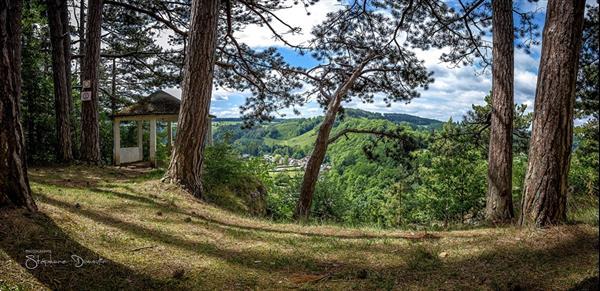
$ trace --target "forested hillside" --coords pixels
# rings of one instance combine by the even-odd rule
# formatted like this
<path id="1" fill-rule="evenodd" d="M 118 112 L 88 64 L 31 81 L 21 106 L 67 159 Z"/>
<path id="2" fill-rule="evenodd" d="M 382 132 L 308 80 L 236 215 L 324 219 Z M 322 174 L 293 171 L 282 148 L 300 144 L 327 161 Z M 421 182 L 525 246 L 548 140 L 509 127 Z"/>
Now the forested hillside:
<path id="1" fill-rule="evenodd" d="M 317 128 L 323 117 L 308 118 L 275 119 L 270 123 L 248 129 L 243 127 L 241 118 L 214 118 L 213 123 L 214 139 L 218 142 L 224 142 L 232 144 L 240 153 L 255 156 L 260 156 L 266 154 L 278 154 L 298 158 L 304 157 L 310 153 L 310 148 L 316 137 Z M 335 126 L 343 128 L 346 121 L 354 121 L 350 128 L 378 128 L 383 121 L 390 121 L 382 124 L 393 125 L 402 125 L 420 131 L 431 131 L 442 128 L 442 121 L 405 114 L 395 113 L 388 113 L 384 114 L 349 108 L 345 110 L 343 116 L 337 121 Z"/>
<path id="2" fill-rule="evenodd" d="M 376 225 L 380 227 L 442 227 L 466 225 L 479 225 L 484 223 L 485 198 L 489 129 L 485 121 L 491 110 L 490 99 L 486 98 L 488 104 L 481 106 L 474 105 L 463 120 L 443 122 L 405 115 L 402 122 L 393 122 L 386 115 L 351 109 L 336 121 L 331 135 L 340 137 L 330 144 L 316 189 L 311 215 L 315 220 L 354 225 Z M 236 180 L 235 175 L 261 177 L 259 183 L 266 185 L 264 199 L 258 202 L 264 210 L 261 215 L 277 220 L 291 220 L 301 178 L 307 159 L 311 152 L 322 117 L 283 120 L 245 129 L 240 122 L 233 119 L 223 120 L 216 119 L 213 126 L 216 145 L 208 148 L 207 177 L 218 171 L 221 179 Z M 572 219 L 598 223 L 597 209 L 583 206 L 596 204 L 595 188 L 585 180 L 598 181 L 592 165 L 585 162 L 581 153 L 586 150 L 577 145 L 570 176 L 574 199 L 570 203 Z M 513 180 L 516 187 L 511 191 L 515 201 L 520 201 L 527 162 L 527 146 L 529 139 L 532 115 L 523 104 L 514 108 L 515 124 Z M 246 208 L 256 208 L 257 201 L 244 198 L 251 189 L 236 186 L 228 191 L 219 186 L 214 186 L 216 193 L 212 193 L 209 182 L 208 197 L 225 208 L 240 209 L 231 205 L 231 200 L 222 198 L 239 196 Z M 583 134 L 576 134 L 576 145 L 592 142 Z M 233 177 L 223 178 L 227 168 L 239 170 L 229 172 Z M 234 161 L 242 156 L 246 168 Z M 358 129 L 365 131 L 361 133 L 351 132 Z M 521 211 L 517 204 L 516 211 Z M 225 166 L 228 162 L 234 165 Z"/>

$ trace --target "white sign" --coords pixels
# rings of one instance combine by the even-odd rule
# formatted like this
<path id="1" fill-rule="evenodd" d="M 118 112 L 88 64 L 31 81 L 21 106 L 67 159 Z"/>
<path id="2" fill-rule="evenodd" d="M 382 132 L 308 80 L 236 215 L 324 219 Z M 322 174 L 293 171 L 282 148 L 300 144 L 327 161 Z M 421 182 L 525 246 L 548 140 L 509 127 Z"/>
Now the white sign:
<path id="1" fill-rule="evenodd" d="M 83 87 L 84 89 L 91 88 L 91 81 L 89 80 L 84 80 L 83 83 Z"/>
<path id="2" fill-rule="evenodd" d="M 82 92 L 81 93 L 81 101 L 91 101 L 92 97 L 92 92 L 90 91 L 84 91 Z"/>

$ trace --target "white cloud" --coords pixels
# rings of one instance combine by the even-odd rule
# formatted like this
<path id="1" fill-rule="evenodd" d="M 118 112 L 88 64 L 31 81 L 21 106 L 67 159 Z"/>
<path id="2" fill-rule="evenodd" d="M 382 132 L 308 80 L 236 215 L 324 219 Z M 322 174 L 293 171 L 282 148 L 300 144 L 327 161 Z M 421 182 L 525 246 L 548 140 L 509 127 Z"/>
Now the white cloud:
<path id="1" fill-rule="evenodd" d="M 388 108 L 381 98 L 376 98 L 375 102 L 366 104 L 359 101 L 355 101 L 345 105 L 351 108 L 356 108 L 370 111 L 386 113 L 404 113 L 446 121 L 451 117 L 456 120 L 461 118 L 471 107 L 472 104 L 480 104 L 484 102 L 484 98 L 491 89 L 491 80 L 489 74 L 483 74 L 479 73 L 472 67 L 462 67 L 452 68 L 447 64 L 443 63 L 438 59 L 445 50 L 439 49 L 432 49 L 427 51 L 417 50 L 415 52 L 418 58 L 424 60 L 424 64 L 428 70 L 433 71 L 435 82 L 430 85 L 428 90 L 420 90 L 421 96 L 410 101 L 409 103 L 401 102 L 394 103 Z"/>
<path id="2" fill-rule="evenodd" d="M 516 102 L 522 103 L 535 96 L 536 85 L 537 81 L 537 75 L 531 72 L 522 70 L 515 70 L 515 96 Z"/>
<path id="3" fill-rule="evenodd" d="M 235 94 L 239 94 L 239 92 L 235 91 L 226 91 L 222 89 L 218 90 L 213 90 L 211 100 L 214 101 L 227 101 L 229 100 L 231 95 Z"/>
<path id="4" fill-rule="evenodd" d="M 369 111 L 385 113 L 405 113 L 445 121 L 451 118 L 458 121 L 470 109 L 472 104 L 483 104 L 485 96 L 489 94 L 492 86 L 491 74 L 487 72 L 483 74 L 472 67 L 450 67 L 440 61 L 439 57 L 444 50 L 432 49 L 427 51 L 415 51 L 416 55 L 425 62 L 425 66 L 434 73 L 435 82 L 430 85 L 428 90 L 420 90 L 421 96 L 412 100 L 408 103 L 404 102 L 393 103 L 389 108 L 382 100 L 383 94 L 379 94 L 373 103 L 364 103 L 359 100 L 354 100 L 343 105 L 349 108 L 355 108 Z M 528 110 L 532 110 L 537 77 L 536 73 L 539 60 L 519 50 L 515 50 L 515 102 L 527 104 Z M 313 101 L 298 109 L 301 113 L 300 117 L 310 117 L 324 114 L 323 110 L 317 103 Z M 223 117 L 229 117 L 240 116 L 237 108 L 217 109 L 213 107 L 212 111 Z M 297 117 L 290 108 L 279 112 L 287 118 Z M 245 97 L 248 93 L 231 92 L 228 96 L 237 95 Z"/>
<path id="5" fill-rule="evenodd" d="M 355 100 L 343 106 L 377 112 L 388 112 L 405 113 L 444 121 L 451 117 L 455 120 L 460 120 L 465 113 L 470 110 L 472 104 L 482 104 L 486 95 L 491 91 L 492 81 L 490 72 L 482 74 L 473 67 L 464 67 L 452 68 L 438 59 L 444 50 L 436 49 L 431 49 L 427 51 L 415 50 L 417 57 L 423 60 L 427 69 L 434 72 L 435 82 L 429 86 L 429 90 L 422 90 L 420 97 L 413 100 L 407 104 L 403 102 L 395 103 L 389 108 L 379 97 L 372 103 L 366 104 Z M 303 33 L 294 35 L 286 35 L 286 39 L 295 44 L 306 42 L 310 37 L 310 32 L 313 26 L 322 22 L 325 18 L 327 13 L 341 8 L 340 3 L 336 0 L 322 0 L 307 9 L 312 13 L 308 16 L 303 6 L 299 5 L 277 12 L 277 15 L 286 20 L 290 25 L 301 27 Z M 520 50 L 515 48 L 515 102 L 527 104 L 528 110 L 532 110 L 533 106 L 541 46 L 532 48 L 532 54 L 527 54 Z M 223 91 L 213 91 L 213 95 L 211 112 L 220 117 L 239 117 L 239 107 L 249 93 Z M 238 39 L 252 47 L 257 48 L 272 46 L 284 46 L 281 42 L 274 39 L 271 32 L 268 28 L 255 25 L 236 33 Z M 298 109 L 303 117 L 322 115 L 323 111 L 317 103 L 313 101 Z M 542 13 L 546 3 L 532 3 L 522 0 L 525 9 L 531 9 L 540 8 Z M 288 118 L 297 117 L 290 108 L 279 112 Z M 277 31 L 286 31 L 285 27 L 274 20 L 273 25 Z M 175 88 L 166 91 L 176 96 L 181 96 L 181 91 Z"/>
<path id="6" fill-rule="evenodd" d="M 211 108 L 211 114 L 215 115 L 218 118 L 225 118 L 238 117 L 240 116 L 240 112 L 234 108 L 226 108 L 228 109 L 222 108 L 213 108 L 215 107 Z"/>
<path id="7" fill-rule="evenodd" d="M 303 4 L 294 5 L 290 8 L 277 11 L 275 13 L 279 18 L 283 20 L 292 27 L 298 27 L 301 29 L 300 33 L 290 34 L 285 35 L 286 41 L 296 45 L 302 44 L 309 40 L 311 31 L 314 25 L 321 23 L 326 17 L 327 13 L 341 9 L 341 4 L 336 0 L 321 0 L 315 4 L 305 8 Z M 235 32 L 235 35 L 238 40 L 252 47 L 259 47 L 282 46 L 285 45 L 279 40 L 274 39 L 273 34 L 267 26 L 249 25 L 239 32 Z M 271 24 L 275 31 L 280 32 L 285 32 L 290 30 L 286 26 L 274 19 Z M 311 13 L 307 16 L 307 11 Z"/>

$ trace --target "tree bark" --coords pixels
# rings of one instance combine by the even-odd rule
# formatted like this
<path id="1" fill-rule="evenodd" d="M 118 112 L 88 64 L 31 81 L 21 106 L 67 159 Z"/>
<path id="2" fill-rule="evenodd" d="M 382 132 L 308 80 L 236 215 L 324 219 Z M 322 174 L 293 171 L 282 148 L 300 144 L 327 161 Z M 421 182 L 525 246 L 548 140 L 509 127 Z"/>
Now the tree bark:
<path id="1" fill-rule="evenodd" d="M 564 222 L 566 218 L 567 192 L 567 183 L 573 134 L 573 116 L 578 60 L 581 46 L 585 4 L 584 0 L 567 1 L 555 0 L 550 0 L 547 5 L 546 20 L 543 34 L 542 51 L 537 83 L 532 134 L 529 153 L 528 169 L 526 174 L 522 204 L 522 213 L 519 221 L 521 225 L 534 225 L 538 227 Z"/>
<path id="2" fill-rule="evenodd" d="M 100 57 L 100 44 L 103 0 L 90 0 L 88 3 L 88 12 L 85 49 L 82 71 L 82 77 L 83 83 L 90 82 L 91 101 L 82 101 L 81 118 L 81 159 L 91 164 L 99 164 L 100 160 L 99 116 L 98 95 L 98 69 Z M 83 85 L 82 83 L 82 91 L 86 90 Z"/>
<path id="3" fill-rule="evenodd" d="M 80 0 L 79 9 L 79 24 L 77 33 L 78 33 L 79 40 L 78 53 L 81 57 L 79 59 L 79 67 L 80 65 L 79 72 L 80 82 L 82 82 L 83 81 L 82 76 L 83 60 L 83 56 L 85 52 L 85 21 L 86 17 L 85 12 L 85 0 Z M 76 57 L 71 57 L 74 58 Z"/>
<path id="4" fill-rule="evenodd" d="M 69 162 L 73 160 L 70 117 L 72 105 L 71 98 L 71 92 L 70 59 L 71 61 L 68 9 L 66 0 L 50 0 L 48 3 L 48 20 L 50 32 L 52 49 L 52 60 L 56 122 L 57 144 L 57 159 L 61 162 Z"/>
<path id="5" fill-rule="evenodd" d="M 85 44 L 85 21 L 86 17 L 85 12 L 85 0 L 80 0 L 79 13 L 79 25 L 78 29 L 79 41 L 79 54 L 82 55 L 84 54 Z M 81 61 L 81 66 L 83 66 L 83 61 Z"/>
<path id="6" fill-rule="evenodd" d="M 492 90 L 492 100 L 491 129 L 489 145 L 488 166 L 488 189 L 486 205 L 486 220 L 503 223 L 512 221 L 514 215 L 512 197 L 512 161 L 513 157 L 512 146 L 512 129 L 514 104 L 514 39 L 512 7 L 512 0 L 498 0 L 492 2 L 493 41 Z"/>
<path id="7" fill-rule="evenodd" d="M 23 132 L 20 120 L 21 74 L 21 28 L 22 0 L 0 0 L 0 206 L 10 206 L 23 207 L 33 211 L 38 210 L 32 197 L 27 174 L 27 168 Z"/>
<path id="8" fill-rule="evenodd" d="M 203 192 L 201 178 L 204 145 L 209 124 L 209 111 L 212 92 L 213 76 L 216 57 L 217 33 L 219 6 L 220 0 L 194 0 L 192 4 L 192 16 L 189 34 L 189 43 L 187 49 L 182 87 L 182 101 L 177 128 L 177 135 L 169 167 L 166 176 L 166 180 L 179 184 L 198 198 L 202 198 Z"/>
<path id="9" fill-rule="evenodd" d="M 111 88 L 111 115 L 115 115 L 117 110 L 116 81 L 116 59 L 112 59 Z"/>
<path id="10" fill-rule="evenodd" d="M 342 100 L 357 78 L 361 75 L 364 68 L 372 58 L 368 56 L 367 60 L 358 65 L 342 86 L 339 87 L 330 99 L 324 119 L 319 129 L 315 145 L 306 167 L 300 191 L 300 196 L 295 210 L 294 217 L 297 220 L 304 220 L 308 219 L 315 189 L 321 165 L 325 157 L 329 142 L 329 137 L 342 101 Z"/>

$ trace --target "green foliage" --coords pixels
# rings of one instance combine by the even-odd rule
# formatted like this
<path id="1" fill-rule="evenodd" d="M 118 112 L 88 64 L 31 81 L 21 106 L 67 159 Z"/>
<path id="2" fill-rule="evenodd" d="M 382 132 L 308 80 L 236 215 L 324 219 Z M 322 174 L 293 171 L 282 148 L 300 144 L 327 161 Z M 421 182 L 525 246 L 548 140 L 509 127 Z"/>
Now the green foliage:
<path id="1" fill-rule="evenodd" d="M 570 192 L 576 195 L 581 195 L 598 196 L 599 190 L 598 184 L 599 180 L 598 175 L 599 163 L 598 120 L 596 119 L 588 122 L 581 126 L 575 128 L 575 138 L 578 142 L 571 158 L 571 164 L 569 178 Z"/>
<path id="2" fill-rule="evenodd" d="M 275 174 L 273 177 L 273 182 L 270 190 L 267 196 L 267 216 L 273 220 L 282 221 L 289 221 L 292 219 L 296 204 L 299 197 L 299 191 L 302 179 L 302 175 L 290 175 L 283 173 L 285 174 Z"/>
<path id="3" fill-rule="evenodd" d="M 584 23 L 583 38 L 583 43 L 581 48 L 578 66 L 579 70 L 577 78 L 575 111 L 578 118 L 582 118 L 591 117 L 598 120 L 599 116 L 600 99 L 599 94 L 600 88 L 599 65 L 599 50 L 598 52 L 599 41 L 598 37 L 600 28 L 599 5 L 588 5 L 586 8 L 586 15 Z"/>
<path id="4" fill-rule="evenodd" d="M 397 113 L 378 113 L 370 112 L 358 109 L 344 109 L 344 116 L 357 118 L 378 119 L 384 119 L 398 124 L 403 123 L 408 124 L 415 128 L 421 127 L 430 128 L 439 128 L 443 123 L 435 119 L 424 118 L 412 115 Z"/>
<path id="5" fill-rule="evenodd" d="M 585 123 L 574 128 L 574 150 L 572 154 L 571 159 L 568 184 L 569 182 L 568 214 L 570 219 L 577 221 L 598 225 L 599 219 L 598 215 L 599 181 L 599 138 L 599 123 L 597 117 L 593 117 Z"/>
<path id="6" fill-rule="evenodd" d="M 318 127 L 322 121 L 322 117 L 315 117 L 311 118 L 291 119 L 278 119 L 271 123 L 255 127 L 250 130 L 242 128 L 240 119 L 231 118 L 215 120 L 214 139 L 222 141 L 225 135 L 229 136 L 231 142 L 240 153 L 256 156 L 261 156 L 265 154 L 278 154 L 299 159 L 309 154 L 312 149 Z M 388 127 L 394 124 L 399 125 L 406 125 L 415 130 L 423 130 L 441 127 L 442 122 L 436 120 L 403 114 L 383 114 L 354 109 L 345 109 L 341 119 L 336 122 L 336 125 L 343 124 L 347 121 L 360 120 L 366 125 L 381 124 L 382 121 L 387 121 Z"/>
<path id="7" fill-rule="evenodd" d="M 513 204 L 515 212 L 515 216 L 518 217 L 521 211 L 521 202 L 523 191 L 523 187 L 528 164 L 527 154 L 523 153 L 515 153 L 513 159 L 512 177 L 513 193 Z"/>
<path id="8" fill-rule="evenodd" d="M 242 159 L 238 153 L 229 144 L 223 143 L 218 143 L 205 149 L 203 183 L 205 190 L 205 199 L 220 206 L 233 211 L 255 214 L 256 215 L 265 215 L 267 211 L 266 193 L 273 183 L 269 173 L 271 166 L 261 159 L 257 158 Z"/>
<path id="9" fill-rule="evenodd" d="M 492 106 L 491 103 L 491 96 L 488 95 L 484 97 L 485 103 L 481 105 L 472 105 L 472 109 L 467 112 L 463 119 L 462 124 L 461 133 L 454 138 L 460 137 L 465 142 L 471 143 L 480 148 L 483 155 L 487 157 L 489 144 Z M 513 152 L 517 154 L 522 153 L 526 154 L 528 147 L 530 135 L 530 128 L 533 116 L 532 112 L 527 112 L 527 106 L 524 104 L 515 104 L 513 114 Z"/>
<path id="10" fill-rule="evenodd" d="M 487 165 L 485 159 L 477 148 L 468 143 L 462 143 L 443 139 L 444 134 L 452 134 L 459 130 L 458 125 L 449 122 L 444 125 L 441 133 L 433 136 L 434 142 L 426 149 L 416 152 L 414 156 L 418 165 L 416 170 L 417 178 L 417 185 L 413 194 L 402 200 L 415 200 L 420 207 L 416 209 L 404 209 L 407 221 L 412 222 L 443 221 L 445 226 L 450 222 L 464 222 L 467 216 L 473 217 L 478 216 L 485 205 L 485 198 L 487 175 Z"/>
<path id="11" fill-rule="evenodd" d="M 45 5 L 38 1 L 31 1 L 23 8 L 22 27 L 22 92 L 21 105 L 25 142 L 27 149 L 27 159 L 30 164 L 47 164 L 55 160 L 56 139 L 54 101 L 50 53 L 50 46 L 46 19 L 44 14 Z"/>
<path id="12" fill-rule="evenodd" d="M 0 281 L 0 291 L 19 291 L 24 290 L 21 286 L 17 285 L 8 285 L 10 284 L 3 282 L 5 281 Z"/>
<path id="13" fill-rule="evenodd" d="M 220 183 L 227 184 L 233 181 L 240 176 L 243 170 L 242 167 L 243 163 L 229 145 L 222 143 L 211 147 L 206 147 L 205 154 L 204 183 L 207 188 Z"/>
<path id="14" fill-rule="evenodd" d="M 100 156 L 102 163 L 107 164 L 112 164 L 114 137 L 113 136 L 113 125 L 111 120 L 106 112 L 100 112 L 99 124 L 100 146 Z"/>
<path id="15" fill-rule="evenodd" d="M 339 140 L 328 149 L 328 156 L 332 164 L 332 169 L 321 175 L 315 193 L 311 215 L 315 220 L 327 220 L 344 224 L 359 225 L 369 224 L 384 227 L 393 227 L 410 224 L 429 225 L 436 222 L 449 223 L 463 223 L 467 217 L 476 218 L 484 206 L 487 166 L 486 161 L 479 148 L 463 140 L 448 138 L 464 131 L 464 125 L 451 122 L 445 123 L 442 129 L 434 134 L 421 130 L 403 129 L 404 134 L 418 140 L 424 139 L 426 143 L 403 155 L 389 155 L 390 143 L 381 143 L 369 148 L 369 155 L 364 154 L 365 147 L 372 145 L 376 138 L 354 135 Z M 351 118 L 338 125 L 337 130 L 345 128 L 376 128 L 388 131 L 396 125 L 384 120 L 368 120 Z"/>
<path id="16" fill-rule="evenodd" d="M 376 113 L 348 110 L 345 117 L 337 122 L 332 134 L 348 128 L 375 129 L 388 132 L 400 129 L 403 136 L 402 143 L 413 142 L 400 146 L 398 140 L 383 140 L 379 137 L 362 134 L 348 134 L 329 146 L 326 160 L 331 169 L 322 171 L 317 184 L 310 215 L 314 220 L 353 225 L 372 225 L 382 227 L 394 227 L 406 225 L 443 225 L 467 222 L 474 223 L 480 219 L 485 200 L 487 175 L 486 144 L 487 133 L 481 136 L 479 144 L 473 142 L 473 125 L 469 122 L 456 123 L 449 121 L 432 133 L 428 127 L 410 126 L 399 126 Z M 309 153 L 310 148 L 304 149 L 304 141 L 313 141 L 317 123 L 312 119 L 280 121 L 269 125 L 265 125 L 246 133 L 227 124 L 227 129 L 234 132 L 226 134 L 217 128 L 216 132 L 237 139 L 232 147 L 238 148 L 243 140 L 266 138 L 269 143 L 288 146 L 291 152 L 283 151 L 276 147 L 264 148 L 271 151 L 259 153 L 272 155 L 279 161 L 287 160 L 300 152 L 303 156 Z M 300 171 L 273 174 L 273 183 L 267 198 L 268 216 L 275 220 L 291 220 L 298 197 L 302 175 Z M 515 205 L 520 201 L 521 188 L 527 164 L 526 155 L 521 151 L 515 155 L 514 182 Z M 529 115 L 524 113 L 524 106 L 517 106 L 518 128 L 524 130 L 528 125 Z M 478 120 L 488 114 L 490 105 L 474 106 L 473 120 Z M 268 138 L 276 130 L 278 138 Z"/>

